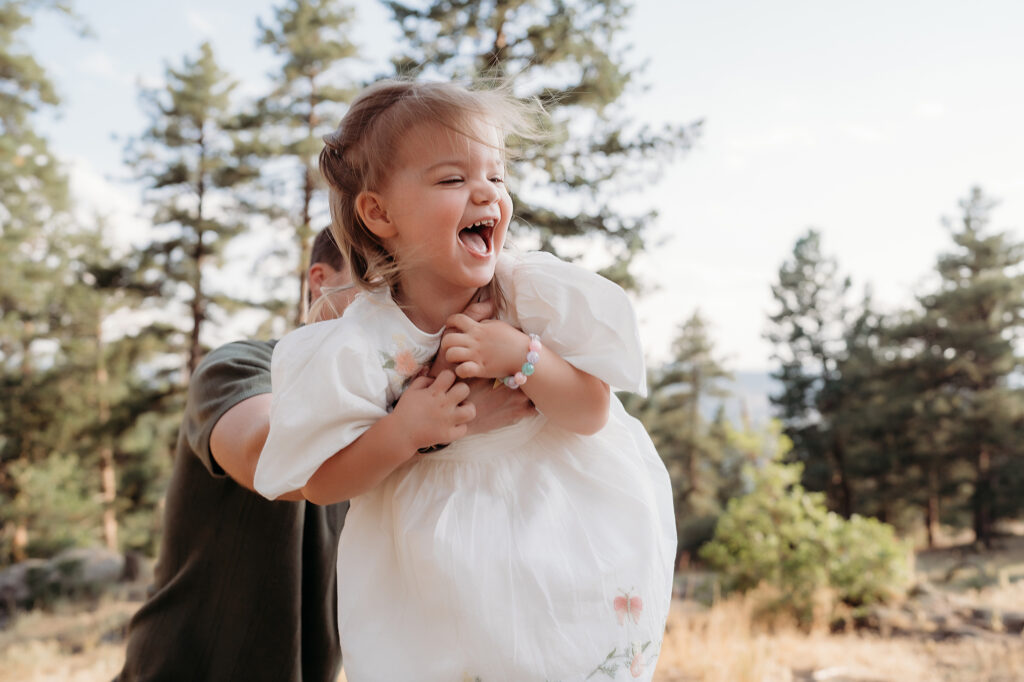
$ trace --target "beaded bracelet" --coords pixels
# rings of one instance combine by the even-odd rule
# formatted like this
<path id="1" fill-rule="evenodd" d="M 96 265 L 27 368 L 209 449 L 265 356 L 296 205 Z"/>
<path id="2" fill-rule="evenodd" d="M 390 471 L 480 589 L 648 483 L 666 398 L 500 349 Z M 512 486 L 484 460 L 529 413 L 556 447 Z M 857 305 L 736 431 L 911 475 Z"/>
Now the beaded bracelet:
<path id="1" fill-rule="evenodd" d="M 501 380 L 509 389 L 517 389 L 527 382 L 528 377 L 534 373 L 536 364 L 539 360 L 542 346 L 539 336 L 535 334 L 529 334 L 530 339 L 529 348 L 526 357 L 526 361 L 518 372 Z"/>

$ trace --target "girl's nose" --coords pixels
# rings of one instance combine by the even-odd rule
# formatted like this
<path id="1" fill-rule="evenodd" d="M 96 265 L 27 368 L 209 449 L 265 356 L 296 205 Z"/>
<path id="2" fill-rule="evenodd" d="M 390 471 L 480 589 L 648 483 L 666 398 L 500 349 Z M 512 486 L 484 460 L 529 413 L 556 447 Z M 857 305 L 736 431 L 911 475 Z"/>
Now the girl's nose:
<path id="1" fill-rule="evenodd" d="M 498 200 L 499 192 L 494 183 L 489 180 L 485 180 L 475 183 L 472 195 L 472 200 L 476 203 L 486 205 L 493 203 Z"/>

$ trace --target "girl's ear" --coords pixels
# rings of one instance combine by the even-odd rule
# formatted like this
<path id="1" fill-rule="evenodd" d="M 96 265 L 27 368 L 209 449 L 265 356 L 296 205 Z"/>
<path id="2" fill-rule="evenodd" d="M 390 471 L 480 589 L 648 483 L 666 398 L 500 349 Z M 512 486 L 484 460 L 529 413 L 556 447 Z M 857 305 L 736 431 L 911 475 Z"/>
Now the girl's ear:
<path id="1" fill-rule="evenodd" d="M 373 234 L 382 239 L 387 239 L 393 237 L 397 234 L 397 229 L 389 218 L 383 202 L 383 197 L 375 192 L 364 190 L 356 197 L 355 208 L 362 221 Z"/>

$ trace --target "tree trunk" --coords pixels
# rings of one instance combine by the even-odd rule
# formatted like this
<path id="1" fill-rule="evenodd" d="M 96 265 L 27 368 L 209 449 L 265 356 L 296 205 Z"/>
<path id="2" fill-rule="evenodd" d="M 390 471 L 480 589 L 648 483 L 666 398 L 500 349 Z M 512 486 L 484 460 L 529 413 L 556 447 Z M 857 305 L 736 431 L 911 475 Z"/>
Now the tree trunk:
<path id="1" fill-rule="evenodd" d="M 975 541 L 981 543 L 987 548 L 991 548 L 992 534 L 991 501 L 992 487 L 991 454 L 987 446 L 980 446 L 976 461 L 976 482 L 973 503 Z"/>
<path id="2" fill-rule="evenodd" d="M 296 312 L 295 327 L 304 323 L 309 311 L 309 295 L 308 270 L 310 266 L 310 236 L 312 232 L 310 209 L 315 188 L 315 172 L 313 168 L 313 160 L 303 158 L 303 201 L 301 213 L 301 223 L 298 230 L 299 244 L 299 253 L 296 271 L 299 284 L 299 304 Z M 314 137 L 318 119 L 316 115 L 317 89 L 314 75 L 309 78 L 310 91 L 308 99 L 307 134 L 310 138 Z"/>
<path id="3" fill-rule="evenodd" d="M 12 546 L 12 557 L 15 562 L 23 561 L 28 558 L 27 553 L 27 548 L 29 536 L 27 524 L 23 519 L 19 519 L 15 525 Z"/>
<path id="4" fill-rule="evenodd" d="M 116 476 L 113 449 L 110 434 L 106 431 L 110 417 L 110 409 L 107 395 L 109 379 L 105 361 L 105 356 L 100 318 L 97 325 L 97 369 L 96 373 L 98 402 L 98 417 L 101 429 L 101 442 L 99 451 L 101 466 L 101 490 L 103 506 L 103 529 L 105 545 L 109 550 L 118 551 L 118 524 L 115 507 L 116 497 Z"/>
<path id="5" fill-rule="evenodd" d="M 928 493 L 926 507 L 926 525 L 928 548 L 932 550 L 936 546 L 940 529 L 939 516 L 940 518 L 940 504 L 938 488 L 938 471 L 933 461 L 928 468 Z"/>
<path id="6" fill-rule="evenodd" d="M 850 518 L 853 513 L 853 499 L 851 487 L 845 465 L 845 449 L 835 426 L 832 426 L 832 447 L 830 448 L 831 458 L 833 462 L 833 472 L 832 483 L 838 494 L 837 506 L 841 515 L 845 518 Z"/>

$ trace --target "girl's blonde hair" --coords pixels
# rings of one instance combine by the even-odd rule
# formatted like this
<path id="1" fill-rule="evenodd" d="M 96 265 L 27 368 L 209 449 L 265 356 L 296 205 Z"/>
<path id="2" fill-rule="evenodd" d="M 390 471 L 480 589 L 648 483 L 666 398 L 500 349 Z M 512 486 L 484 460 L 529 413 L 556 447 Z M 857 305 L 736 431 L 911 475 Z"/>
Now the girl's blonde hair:
<path id="1" fill-rule="evenodd" d="M 388 286 L 394 294 L 399 292 L 400 266 L 378 237 L 365 226 L 356 209 L 356 199 L 362 191 L 379 191 L 385 186 L 388 174 L 396 167 L 403 137 L 417 125 L 426 122 L 435 123 L 476 141 L 491 144 L 480 137 L 479 124 L 481 120 L 498 128 L 502 152 L 507 155 L 506 143 L 510 138 L 519 140 L 536 139 L 540 136 L 540 105 L 515 99 L 507 83 L 484 89 L 471 89 L 452 83 L 427 83 L 393 80 L 385 80 L 368 87 L 354 101 L 336 130 L 324 137 L 325 146 L 319 157 L 320 170 L 329 185 L 329 201 L 332 220 L 331 231 L 350 265 L 353 280 L 357 286 L 367 290 Z M 487 293 L 499 309 L 505 301 L 496 279 L 492 279 Z"/>

